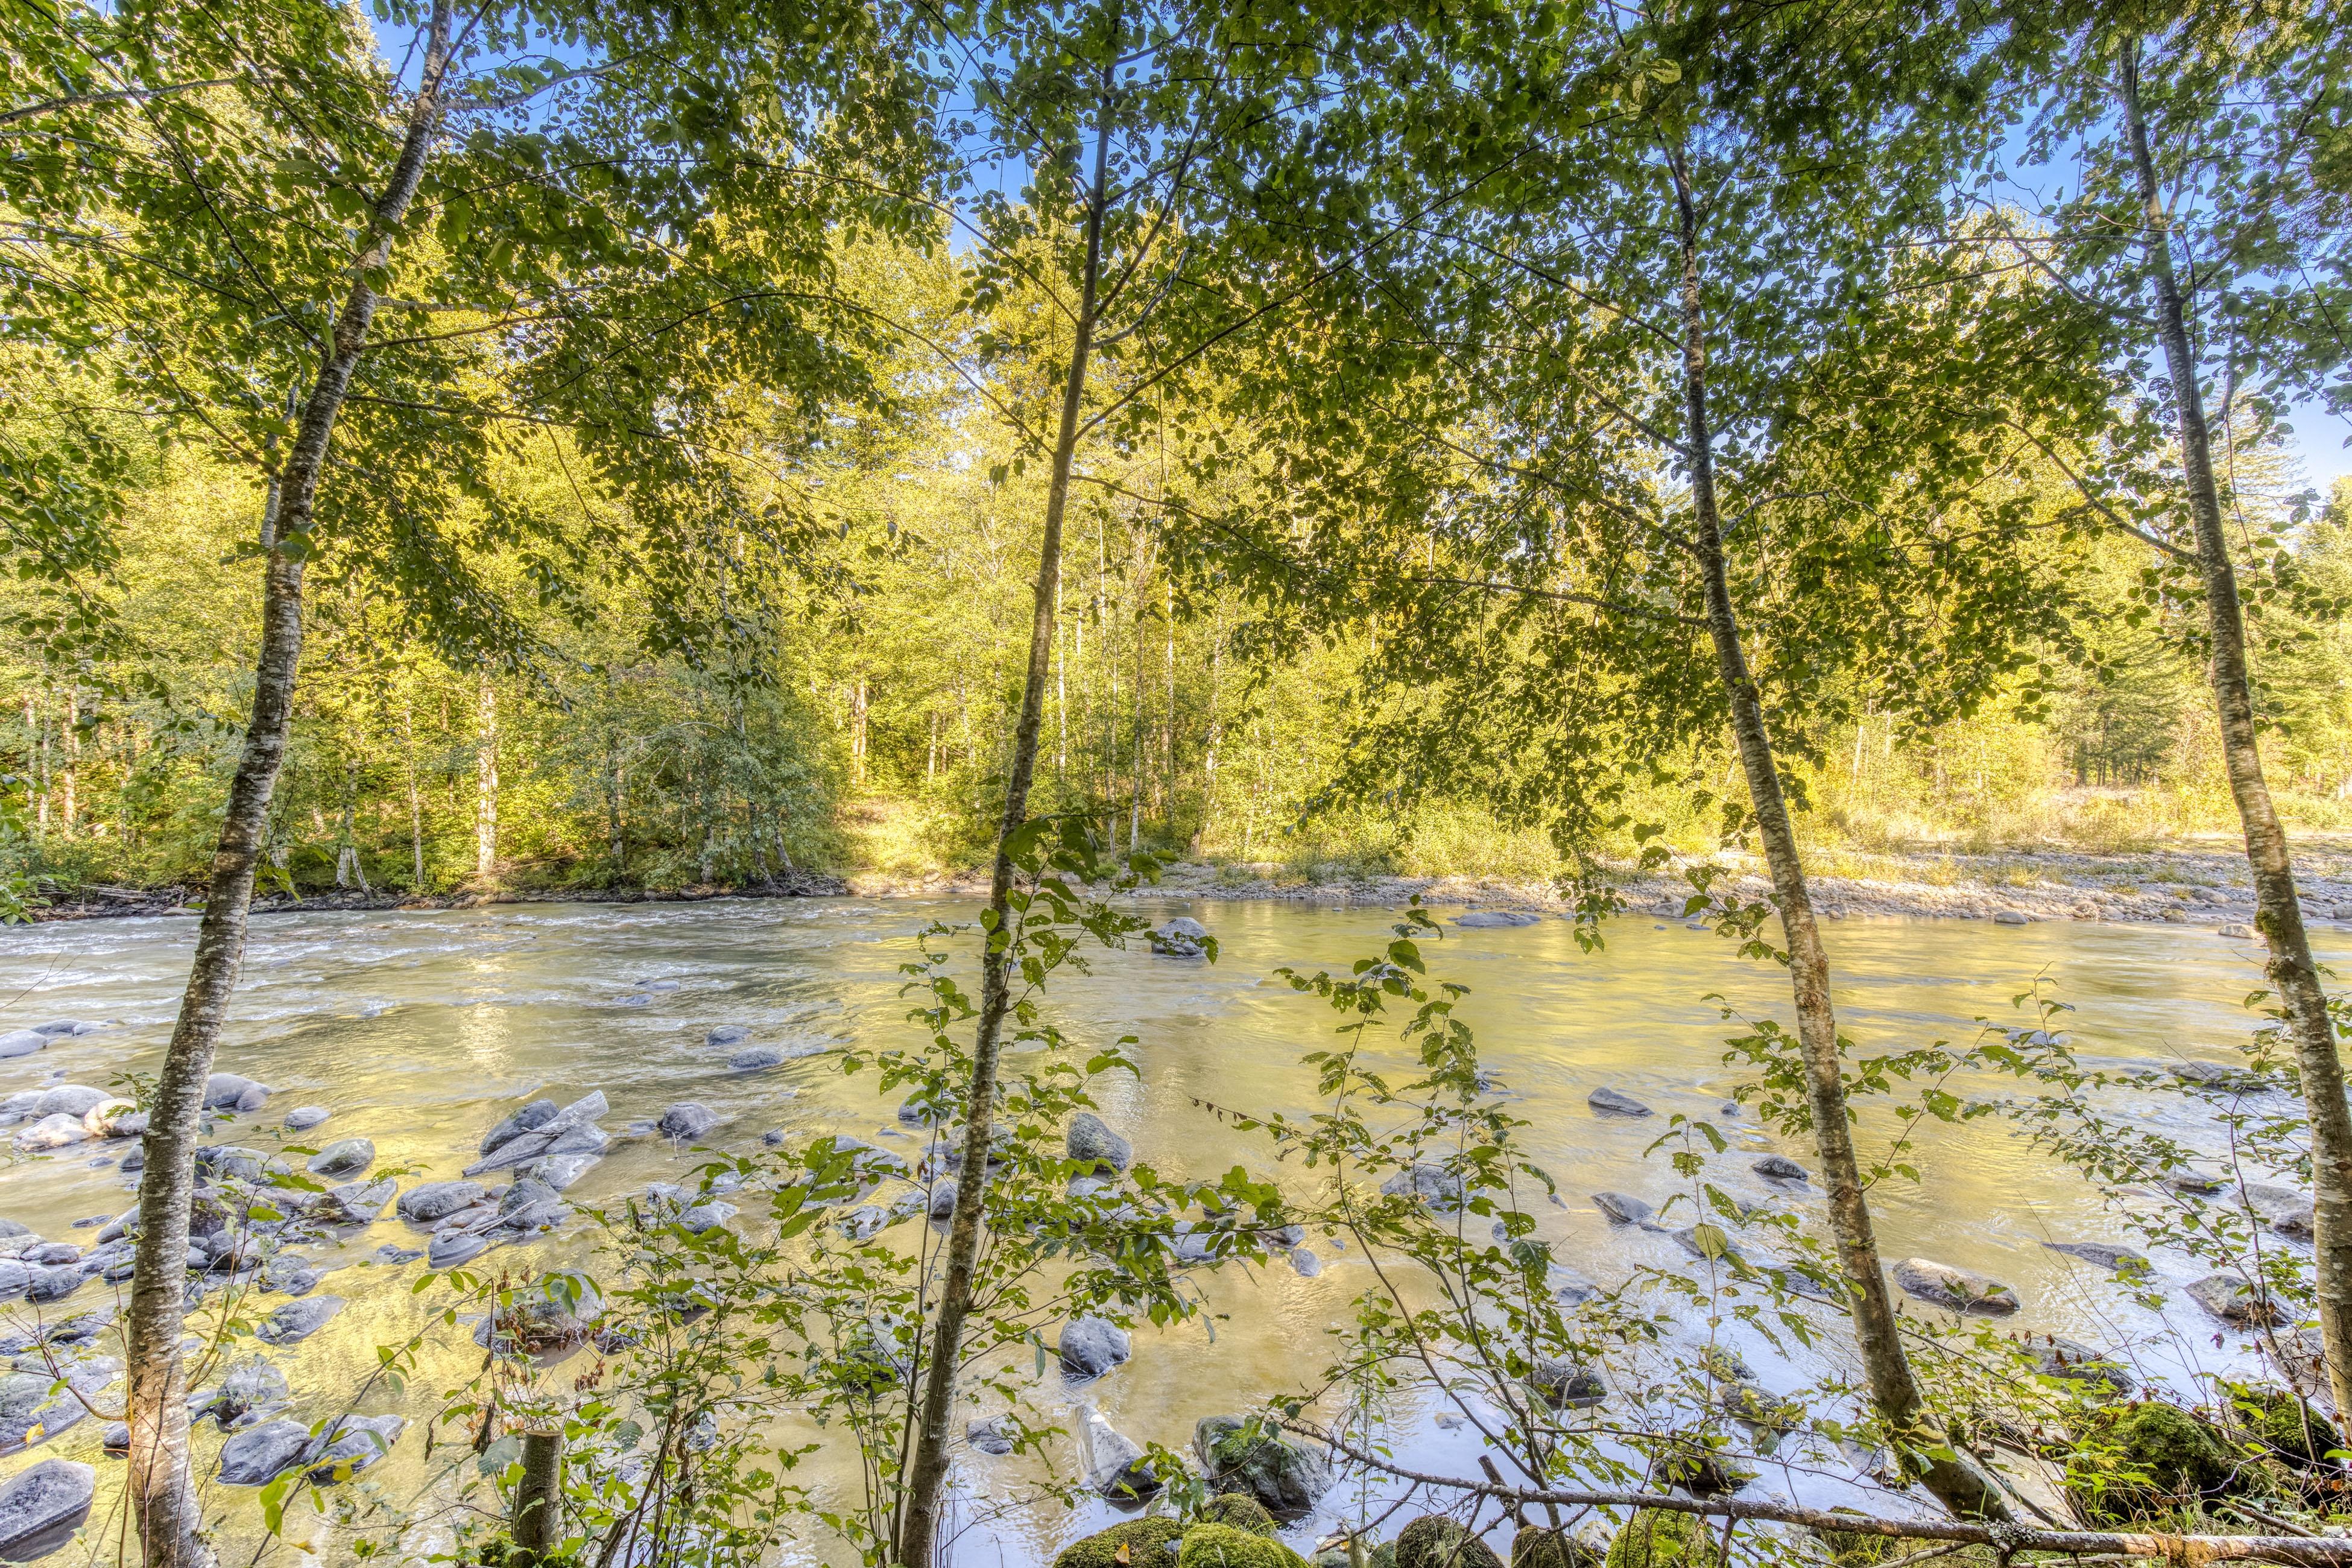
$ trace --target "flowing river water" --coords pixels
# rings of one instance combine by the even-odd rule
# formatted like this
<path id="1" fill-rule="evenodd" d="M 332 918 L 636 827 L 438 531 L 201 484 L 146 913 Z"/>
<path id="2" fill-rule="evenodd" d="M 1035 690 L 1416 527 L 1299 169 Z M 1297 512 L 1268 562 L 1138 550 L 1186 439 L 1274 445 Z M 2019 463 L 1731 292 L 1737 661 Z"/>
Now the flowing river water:
<path id="1" fill-rule="evenodd" d="M 269 1086 L 269 1103 L 213 1135 L 256 1148 L 364 1136 L 408 1184 L 454 1178 L 490 1125 L 528 1099 L 605 1093 L 615 1144 L 568 1196 L 596 1205 L 688 1173 L 704 1156 L 623 1131 L 689 1100 L 719 1114 L 706 1146 L 747 1153 L 779 1127 L 793 1144 L 839 1131 L 912 1152 L 871 1073 L 845 1077 L 824 1047 L 917 1042 L 898 989 L 915 931 L 966 905 L 835 899 L 276 916 L 257 920 L 219 1066 Z M 1609 1225 L 1586 1194 L 1608 1188 L 1661 1202 L 1678 1184 L 1663 1154 L 1643 1155 L 1675 1111 L 1714 1119 L 1733 1139 L 1709 1173 L 1738 1194 L 1805 1210 L 1817 1199 L 1770 1194 L 1748 1167 L 1761 1152 L 1812 1156 L 1720 1110 L 1740 1072 L 1724 1064 L 1720 996 L 1752 1015 L 1786 1016 L 1784 972 L 1742 960 L 1719 934 L 1633 915 L 1589 954 L 1559 918 L 1517 929 L 1458 929 L 1425 947 L 1433 974 L 1470 987 L 1461 1008 L 1566 1205 L 1539 1205 L 1539 1232 L 1563 1264 L 1609 1288 L 1641 1266 L 1687 1267 L 1667 1237 Z M 1394 911 L 1269 902 L 1149 905 L 1201 918 L 1223 943 L 1214 966 L 1131 951 L 1095 954 L 1090 974 L 1057 978 L 1053 1005 L 1081 1042 L 1134 1034 L 1139 1077 L 1105 1079 L 1102 1113 L 1162 1173 L 1207 1178 L 1237 1163 L 1273 1173 L 1266 1144 L 1199 1108 L 1202 1100 L 1253 1111 L 1313 1110 L 1314 1079 L 1298 1058 L 1330 1042 L 1331 1015 L 1272 975 L 1279 966 L 1341 969 L 1383 944 Z M 2182 927 L 1877 920 L 1829 928 L 1844 1026 L 1865 1050 L 1970 1038 L 1979 1016 L 2026 1024 L 2011 999 L 2041 975 L 2075 1009 L 2068 1026 L 2086 1060 L 2227 1059 L 2252 1024 L 2242 999 L 2262 982 L 2256 944 Z M 1923 1254 L 2011 1283 L 2025 1304 L 2010 1326 L 2126 1349 L 2165 1327 L 2104 1273 L 2044 1247 L 2045 1240 L 2130 1240 L 2102 1210 L 2102 1194 L 1991 1119 L 1928 1128 L 1916 1150 L 1920 1181 L 1883 1183 L 1873 1197 L 1886 1258 Z M 1310 1384 L 1370 1277 L 1357 1256 L 1318 1242 L 1326 1267 L 1313 1279 L 1283 1266 L 1216 1279 L 1214 1339 L 1201 1323 L 1135 1330 L 1133 1360 L 1080 1390 L 1047 1368 L 1036 1398 L 1050 1412 L 1092 1404 L 1130 1437 L 1184 1448 L 1196 1421 Z M 0 935 L 0 1028 L 77 1016 L 106 1026 L 0 1065 L 0 1093 L 156 1069 L 185 976 L 193 921 L 141 919 L 31 927 Z M 374 1261 L 386 1243 L 422 1247 L 425 1233 L 389 1215 L 336 1247 L 304 1248 L 332 1269 L 316 1289 L 348 1303 L 319 1333 L 269 1353 L 291 1380 L 295 1418 L 330 1416 L 427 1310 L 410 1289 L 425 1264 Z M 125 1145 L 89 1143 L 0 1169 L 0 1213 L 53 1240 L 88 1241 L 73 1222 L 130 1207 L 134 1181 L 113 1167 Z M 423 1418 L 481 1359 L 461 1327 L 430 1348 L 406 1393 L 375 1390 L 361 1408 L 412 1417 L 392 1456 L 363 1477 L 397 1507 L 430 1505 Z M 1114 1516 L 1097 1506 L 1017 1510 L 972 1529 L 958 1559 L 1025 1568 Z M 100 1457 L 102 1420 L 87 1418 L 0 1462 L 0 1479 L 53 1454 L 98 1464 L 101 1487 L 81 1556 L 119 1520 L 121 1462 Z M 1399 1458 L 1449 1474 L 1475 1474 L 1475 1445 L 1432 1407 L 1394 1416 Z M 1736 1326 L 1725 1333 L 1777 1388 L 1804 1385 L 1837 1360 L 1835 1341 L 1785 1360 Z M 959 1474 L 975 1519 L 1025 1478 L 1022 1461 L 963 1455 Z M 479 1267 L 533 1268 L 592 1258 L 588 1226 L 484 1258 Z M 251 1490 L 211 1487 L 207 1507 L 250 1552 L 257 1511 Z M 834 1505 L 851 1502 L 849 1461 L 820 1452 L 803 1475 Z M 2234 1342 L 2172 1360 L 2142 1370 L 2176 1378 L 2240 1363 Z M 1596 1117 L 1585 1097 L 1604 1085 L 1639 1098 L 1660 1114 L 1646 1120 Z M 2189 1102 L 2149 1094 L 2134 1112 L 2192 1136 Z M 806 1052 L 761 1072 L 730 1072 L 727 1058 L 748 1044 Z M 2217 1327 L 2175 1290 L 2168 1317 L 2200 1348 Z M 101 1304 L 116 1288 L 97 1280 L 40 1311 L 50 1320 Z M 336 1532 L 300 1512 L 287 1533 L 340 1561 Z M 278 1131 L 287 1110 L 328 1107 L 331 1121 L 299 1136 Z M 2156 1272 L 2174 1287 L 2209 1270 L 2159 1253 Z M 1287 1536 L 1307 1550 L 1350 1492 Z M 200 1426 L 198 1473 L 210 1477 L 220 1435 Z M 2352 957 L 2352 936 L 2323 931 L 2322 959 Z M 839 1561 L 840 1548 L 811 1536 L 793 1555 Z M 709 1032 L 731 1024 L 749 1039 L 714 1047 Z M 1765 1479 L 1766 1489 L 1807 1492 L 1800 1480 Z"/>

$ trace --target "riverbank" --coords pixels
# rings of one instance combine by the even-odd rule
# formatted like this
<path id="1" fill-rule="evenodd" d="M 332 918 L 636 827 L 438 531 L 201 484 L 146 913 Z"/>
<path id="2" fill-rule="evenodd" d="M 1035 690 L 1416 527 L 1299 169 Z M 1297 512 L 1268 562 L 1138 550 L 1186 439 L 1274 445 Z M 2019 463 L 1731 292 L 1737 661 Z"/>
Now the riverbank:
<path id="1" fill-rule="evenodd" d="M 2062 920 L 2251 929 L 2254 900 L 2242 854 L 2219 841 L 2113 855 L 2053 851 L 1932 856 L 1827 851 L 1814 858 L 1809 880 L 1816 909 L 1828 919 L 1937 918 L 2019 922 Z M 694 902 L 724 898 L 955 898 L 985 896 L 988 875 L 977 869 L 915 877 L 797 871 L 764 883 L 675 889 L 476 889 L 433 896 L 391 891 L 257 898 L 254 913 L 477 908 L 496 904 Z M 1565 914 L 1570 906 L 1553 885 L 1482 879 L 1344 875 L 1333 868 L 1181 862 L 1165 866 L 1160 883 L 1138 896 L 1218 900 L 1266 900 L 1337 907 L 1392 907 L 1418 896 L 1428 905 Z M 2299 847 L 2297 875 L 2307 920 L 2352 923 L 2352 850 L 2332 845 Z M 183 889 L 151 890 L 103 888 L 35 911 L 39 921 L 196 913 Z M 1669 874 L 1630 878 L 1620 885 L 1632 912 L 1679 918 L 1689 890 L 1677 868 Z M 1753 857 L 1726 855 L 1716 858 L 1733 873 L 1727 886 L 1746 898 L 1762 898 L 1769 886 Z"/>

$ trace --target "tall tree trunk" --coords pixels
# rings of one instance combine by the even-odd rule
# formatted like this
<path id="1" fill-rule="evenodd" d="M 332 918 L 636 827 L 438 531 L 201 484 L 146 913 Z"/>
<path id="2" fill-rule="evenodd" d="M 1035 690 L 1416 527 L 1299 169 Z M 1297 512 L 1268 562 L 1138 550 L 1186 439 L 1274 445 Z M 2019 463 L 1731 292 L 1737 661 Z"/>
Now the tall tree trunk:
<path id="1" fill-rule="evenodd" d="M 2241 821 L 2256 898 L 2256 925 L 2269 947 L 2268 970 L 2295 1054 L 2306 1105 L 2314 1181 L 2314 1244 L 2317 1308 L 2331 1397 L 2338 1412 L 2352 1412 L 2352 1114 L 2326 1001 L 2309 944 L 2285 835 L 2267 788 L 2258 746 L 2241 597 L 2223 526 L 2196 359 L 2187 334 L 2184 300 L 2170 252 L 2169 222 L 2163 206 L 2139 97 L 2139 40 L 2132 40 L 2122 59 L 2121 105 L 2147 233 L 2145 247 L 2158 306 L 2158 326 L 2174 393 L 2183 476 L 2190 504 L 2207 608 L 2212 685 L 2226 772 Z"/>
<path id="2" fill-rule="evenodd" d="M 413 866 L 412 889 L 421 893 L 425 886 L 425 864 L 421 826 L 421 802 L 415 760 L 412 711 L 409 699 L 404 694 L 402 705 L 402 728 L 406 788 L 409 809 Z"/>
<path id="3" fill-rule="evenodd" d="M 1194 835 L 1193 847 L 1196 853 L 1213 825 L 1216 804 L 1216 780 L 1220 748 L 1223 737 L 1222 705 L 1222 668 L 1225 639 L 1221 605 L 1214 625 L 1212 651 L 1212 682 L 1203 766 L 1203 795 L 1201 819 Z"/>
<path id="4" fill-rule="evenodd" d="M 1106 66 L 1086 222 L 1084 270 L 1041 540 L 1027 667 L 992 879 L 979 1011 L 963 1127 L 963 1178 L 958 1186 L 931 1342 L 922 1376 L 915 1448 L 898 1520 L 895 1555 L 900 1568 L 934 1568 L 949 1463 L 950 1420 L 964 1330 L 972 1301 L 979 1253 L 1003 1026 L 1011 1001 L 1009 927 L 1014 870 L 1009 845 L 1027 819 L 1026 806 L 1034 772 L 1058 601 L 1061 537 L 1094 331 L 1101 261 L 1111 79 Z"/>
<path id="5" fill-rule="evenodd" d="M 867 724 L 868 705 L 866 679 L 861 672 L 853 691 L 852 731 L 853 782 L 860 787 L 864 786 L 866 777 Z"/>
<path id="6" fill-rule="evenodd" d="M 79 812 L 79 767 L 81 752 L 78 686 L 69 684 L 66 695 L 65 722 L 61 731 L 64 763 L 61 772 L 60 823 L 63 833 L 69 839 L 75 836 Z"/>
<path id="7" fill-rule="evenodd" d="M 496 691 L 487 667 L 480 671 L 478 700 L 477 782 L 477 877 L 485 880 L 494 876 L 497 870 L 499 781 L 498 761 L 499 735 Z"/>
<path id="8" fill-rule="evenodd" d="M 1680 245 L 1685 440 L 1709 632 L 1788 946 L 1794 1005 L 1809 1105 L 1833 1235 L 1846 1276 L 1848 1304 L 1872 1401 L 1904 1468 L 1961 1516 L 2006 1518 L 2009 1511 L 1993 1481 L 1958 1451 L 1948 1435 L 1935 1430 L 1904 1351 L 1852 1140 L 1826 954 L 1822 942 L 1758 688 L 1746 660 L 1728 584 L 1713 466 L 1696 202 L 1679 149 L 1670 161 L 1675 188 Z"/>
<path id="9" fill-rule="evenodd" d="M 315 502 L 335 423 L 368 335 L 378 302 L 366 279 L 388 260 L 394 235 L 414 196 L 438 123 L 448 51 L 451 0 L 435 0 L 416 95 L 398 159 L 378 201 L 349 293 L 337 318 L 264 528 L 266 560 L 261 635 L 254 704 L 214 858 L 191 974 L 154 1093 L 140 1190 L 138 1238 L 126 1331 L 129 1378 L 128 1499 L 146 1568 L 212 1563 L 192 1482 L 185 1376 L 180 1348 L 190 1210 L 205 1090 L 243 952 L 256 865 L 272 793 L 283 762 L 302 636 L 302 582 Z"/>

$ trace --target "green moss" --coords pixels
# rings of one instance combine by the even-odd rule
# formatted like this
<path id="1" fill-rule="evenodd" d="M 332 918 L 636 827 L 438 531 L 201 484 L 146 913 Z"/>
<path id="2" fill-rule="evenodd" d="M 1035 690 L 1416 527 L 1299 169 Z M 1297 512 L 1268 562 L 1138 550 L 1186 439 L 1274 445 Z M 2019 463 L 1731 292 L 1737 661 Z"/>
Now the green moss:
<path id="1" fill-rule="evenodd" d="M 2095 1411 L 2084 1422 L 2068 1463 L 2068 1488 L 2088 1519 L 2103 1522 L 2125 1522 L 2163 1511 L 2186 1498 L 2222 1490 L 2240 1479 L 2240 1470 L 2214 1431 L 2195 1415 L 2176 1405 L 2153 1400 Z"/>
<path id="2" fill-rule="evenodd" d="M 1501 1559 L 1480 1540 L 1471 1535 L 1460 1521 L 1439 1514 L 1419 1517 L 1406 1526 L 1396 1541 L 1396 1568 L 1502 1568 Z"/>
<path id="3" fill-rule="evenodd" d="M 1179 1540 L 1184 1532 L 1182 1522 L 1171 1517 L 1159 1516 L 1129 1521 L 1074 1542 L 1057 1555 L 1053 1568 L 1120 1568 L 1116 1555 L 1120 1545 L 1128 1546 L 1129 1568 L 1162 1568 L 1169 1560 L 1168 1544 Z"/>
<path id="4" fill-rule="evenodd" d="M 2344 1447 L 2338 1429 L 2322 1414 L 2288 1390 L 2272 1387 L 2231 1386 L 2232 1412 L 2249 1437 L 2289 1464 L 2299 1468 L 2323 1463 L 2330 1451 Z"/>
<path id="5" fill-rule="evenodd" d="M 1224 1493 L 1212 1500 L 1202 1510 L 1202 1522 L 1220 1524 L 1269 1537 L 1278 1535 L 1278 1527 L 1272 1516 L 1255 1498 L 1242 1493 Z"/>
<path id="6" fill-rule="evenodd" d="M 1582 1542 L 1562 1531 L 1530 1525 L 1523 1527 L 1514 1537 L 1510 1556 L 1510 1568 L 1600 1568 L 1600 1556 Z"/>
<path id="7" fill-rule="evenodd" d="M 1184 1532 L 1176 1568 L 1308 1568 L 1305 1560 L 1276 1539 L 1224 1524 L 1201 1522 Z"/>
<path id="8" fill-rule="evenodd" d="M 1607 1568 L 1704 1568 L 1715 1560 L 1715 1546 L 1703 1521 L 1693 1514 L 1646 1509 L 1638 1510 L 1612 1542 L 1605 1559 Z"/>

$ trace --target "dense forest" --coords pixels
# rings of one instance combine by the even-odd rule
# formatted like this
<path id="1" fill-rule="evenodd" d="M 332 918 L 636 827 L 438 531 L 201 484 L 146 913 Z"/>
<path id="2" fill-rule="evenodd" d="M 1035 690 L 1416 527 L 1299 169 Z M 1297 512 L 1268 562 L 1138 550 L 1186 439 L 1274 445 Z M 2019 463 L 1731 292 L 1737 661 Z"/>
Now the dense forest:
<path id="1" fill-rule="evenodd" d="M 31 1240 L 23 1293 L 127 1282 L 121 1310 L 121 1554 L 176 1566 L 216 1560 L 190 1435 L 208 1277 L 314 1227 L 375 1223 L 399 1184 L 320 1184 L 210 1135 L 263 1086 L 215 1073 L 258 892 L 786 885 L 809 869 L 986 868 L 987 900 L 904 965 L 918 1043 L 842 1047 L 936 1143 L 920 1168 L 849 1136 L 727 1158 L 605 1218 L 635 1326 L 596 1339 L 637 1384 L 535 1379 L 509 1280 L 449 1276 L 482 1310 L 469 1474 L 507 1494 L 453 1550 L 480 1563 L 772 1562 L 788 1514 L 868 1563 L 934 1568 L 954 1552 L 969 1405 L 1093 1310 L 1167 1324 L 1209 1310 L 1188 1269 L 1264 1263 L 1313 1229 L 1401 1269 L 1361 1296 L 1328 1383 L 1198 1441 L 1202 1470 L 1128 1442 L 1086 1484 L 1114 1498 L 1167 1487 L 1180 1528 L 1137 1542 L 1188 1568 L 1298 1567 L 1205 1480 L 1339 1460 L 1523 1522 L 1517 1568 L 1578 1568 L 1560 1508 L 1620 1510 L 1613 1568 L 1729 1565 L 1742 1520 L 1969 1560 L 2345 1562 L 2338 1420 L 2352 1413 L 2352 1016 L 2315 956 L 2290 836 L 2352 817 L 2352 492 L 2305 485 L 2286 433 L 2352 405 L 2352 31 L 2339 5 L 1205 4 L 1181 0 L 576 0 L 0 4 L 0 530 L 6 537 L 6 915 L 91 885 L 176 889 L 195 915 L 190 976 L 157 1072 L 33 1094 L 44 1137 L 137 1136 L 137 1203 L 92 1249 Z M 1660 1312 L 1557 1284 L 1517 1121 L 1424 951 L 1439 925 L 1418 905 L 1347 974 L 1279 973 L 1334 1009 L 1346 1045 L 1312 1055 L 1316 1115 L 1215 1108 L 1311 1174 L 1297 1184 L 1137 1165 L 1087 1090 L 1134 1043 L 1066 1037 L 1052 987 L 1097 945 L 1213 960 L 1215 938 L 1105 899 L 1150 883 L 1169 852 L 1294 868 L 1493 873 L 1556 883 L 1597 952 L 1628 871 L 1681 871 L 1690 919 L 1787 984 L 1788 1015 L 1740 1021 L 1738 1097 L 1808 1150 L 1816 1211 L 1768 1213 L 1769 1267 L 1730 1238 L 1758 1216 L 1702 1181 L 1714 1121 L 1668 1123 L 1697 1215 L 1646 1288 L 1836 1349 L 1810 1411 L 1775 1412 L 1704 1356 L 1675 1363 L 1674 1430 L 1615 1432 L 1580 1390 Z M 2295 1185 L 2270 1188 L 2112 1105 L 2150 1085 L 2080 1067 L 2042 988 L 2034 1026 L 1864 1059 L 1842 1033 L 1808 869 L 1823 849 L 2137 845 L 2214 829 L 2242 842 L 2264 977 L 2243 1066 L 2181 1078 L 2182 1130 Z M 1974 1331 L 2006 1287 L 1880 1254 L 1872 1209 L 1916 1122 L 1993 1115 L 2116 1196 L 2116 1223 L 2217 1269 L 2189 1292 L 2277 1383 L 2119 1403 L 2130 1385 Z M 436 1262 L 553 1231 L 606 1142 L 602 1091 L 524 1107 L 487 1135 Z M 1484 1478 L 1403 1471 L 1370 1425 L 1384 1399 L 1481 1380 Z M 848 1434 L 866 1496 L 830 1512 L 790 1487 L 749 1384 Z M 1800 1415 L 1874 1511 L 1837 1515 L 1738 1493 Z M 525 1315 L 579 1348 L 591 1287 L 550 1274 Z M 260 1493 L 273 1539 L 289 1491 L 342 1427 L 305 1431 Z M 2001 1479 L 2000 1450 L 2059 1468 L 2073 1525 Z M 1465 1560 L 1434 1513 L 1398 1537 L 1396 1568 Z M 640 1133 L 690 1144 L 716 1118 L 681 1102 Z M 1864 1143 L 1857 1107 L 1895 1097 L 1892 1152 Z M 306 1168 L 333 1179 L 375 1158 L 341 1142 Z M 2019 1086 L 2000 1106 L 1946 1089 L 1964 1075 Z M 1726 880 L 1717 851 L 1750 854 L 1765 882 Z"/>

